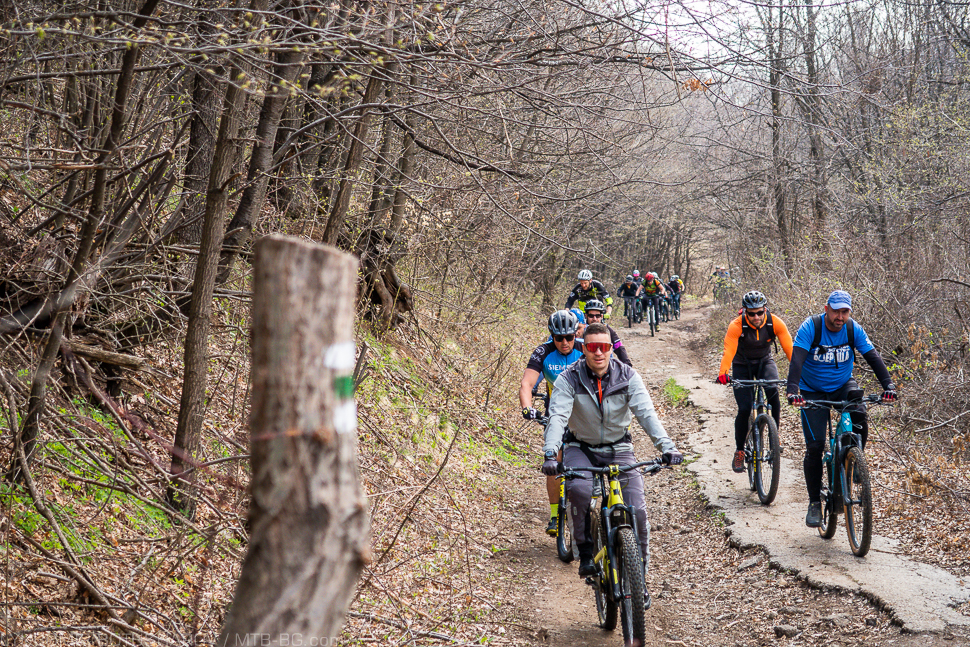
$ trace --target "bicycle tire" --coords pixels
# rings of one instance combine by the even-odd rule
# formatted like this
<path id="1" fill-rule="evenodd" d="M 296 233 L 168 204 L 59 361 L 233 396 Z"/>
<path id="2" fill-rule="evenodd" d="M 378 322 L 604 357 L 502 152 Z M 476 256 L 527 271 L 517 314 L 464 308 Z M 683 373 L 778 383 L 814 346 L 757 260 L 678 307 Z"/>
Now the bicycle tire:
<path id="1" fill-rule="evenodd" d="M 568 563 L 572 562 L 574 558 L 573 551 L 573 543 L 571 533 L 571 516 L 569 509 L 568 501 L 562 490 L 559 501 L 557 520 L 557 536 L 556 540 L 557 554 L 558 558 L 564 563 Z"/>
<path id="2" fill-rule="evenodd" d="M 635 309 L 633 305 L 628 303 L 626 309 L 627 311 L 628 327 L 631 328 L 633 327 L 635 316 Z"/>
<path id="3" fill-rule="evenodd" d="M 827 478 L 821 490 L 822 516 L 822 525 L 817 528 L 820 536 L 824 539 L 831 539 L 835 535 L 837 528 L 837 522 L 838 514 L 836 510 L 835 500 L 836 494 L 826 488 L 831 479 Z M 826 478 L 827 477 L 831 477 L 831 473 L 834 468 L 834 461 L 825 463 Z M 838 483 L 834 486 L 838 489 Z"/>
<path id="4" fill-rule="evenodd" d="M 772 503 L 777 493 L 780 479 L 780 444 L 778 432 L 774 419 L 769 414 L 761 413 L 755 421 L 755 432 L 758 436 L 759 440 L 756 445 L 759 452 L 757 463 L 756 485 L 760 502 L 764 505 L 768 505 Z"/>
<path id="5" fill-rule="evenodd" d="M 651 302 L 648 307 L 648 315 L 650 331 L 650 336 L 655 336 L 657 322 L 656 321 L 656 310 Z"/>
<path id="6" fill-rule="evenodd" d="M 643 564 L 638 541 L 630 527 L 622 527 L 617 530 L 614 548 L 618 563 L 617 568 L 622 596 L 621 620 L 625 644 L 636 644 L 643 645 L 645 640 L 644 600 L 645 586 L 643 572 Z"/>
<path id="7" fill-rule="evenodd" d="M 604 558 L 603 564 L 604 568 L 600 568 L 596 576 L 597 581 L 593 588 L 599 622 L 599 626 L 604 630 L 611 631 L 615 629 L 617 623 L 618 609 L 617 602 L 611 599 L 612 595 L 608 578 L 606 574 L 606 568 L 609 568 L 608 558 Z M 599 510 L 591 511 L 590 524 L 591 532 L 594 539 L 594 555 L 598 555 L 606 543 L 604 538 L 605 530 L 599 517 Z"/>
<path id="8" fill-rule="evenodd" d="M 845 509 L 845 520 L 850 546 L 854 555 L 864 557 L 870 549 L 872 534 L 873 515 L 870 476 L 865 458 L 861 448 L 856 446 L 850 448 L 846 454 L 842 469 L 843 490 L 849 502 Z M 860 483 L 854 483 L 853 468 Z"/>

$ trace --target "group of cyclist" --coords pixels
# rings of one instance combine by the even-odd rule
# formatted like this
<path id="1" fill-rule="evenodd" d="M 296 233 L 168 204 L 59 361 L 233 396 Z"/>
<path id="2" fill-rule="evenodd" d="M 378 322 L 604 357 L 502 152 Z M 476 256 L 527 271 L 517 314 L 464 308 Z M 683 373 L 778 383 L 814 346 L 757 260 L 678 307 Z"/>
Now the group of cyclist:
<path id="1" fill-rule="evenodd" d="M 542 380 L 546 383 L 547 421 L 544 438 L 542 472 L 546 474 L 551 516 L 546 532 L 555 536 L 560 491 L 555 476 L 561 469 L 635 463 L 630 426 L 634 415 L 666 462 L 680 464 L 684 457 L 664 429 L 641 377 L 634 368 L 618 335 L 606 322 L 612 312 L 612 298 L 602 282 L 594 280 L 589 270 L 582 270 L 562 310 L 555 311 L 548 319 L 549 338 L 532 353 L 520 385 L 519 399 L 524 419 L 534 420 L 540 415 L 531 403 Z M 883 400 L 896 400 L 896 388 L 881 357 L 861 326 L 851 318 L 851 296 L 843 290 L 834 290 L 827 299 L 823 313 L 807 318 L 799 327 L 793 339 L 783 319 L 769 312 L 767 296 L 756 290 L 743 295 L 738 316 L 730 324 L 724 339 L 724 351 L 716 381 L 726 385 L 734 379 L 779 379 L 772 349 L 778 341 L 790 363 L 786 389 L 787 401 L 798 408 L 807 400 L 845 400 L 849 391 L 858 389 L 852 373 L 856 349 L 872 368 L 883 389 Z M 809 501 L 806 524 L 817 528 L 822 522 L 820 499 L 827 410 L 801 408 L 800 413 L 806 448 L 803 466 Z M 579 574 L 585 577 L 596 573 L 588 520 L 592 480 L 575 478 L 567 485 L 567 496 L 573 521 L 572 532 L 580 556 Z M 645 573 L 649 552 L 649 534 L 641 475 L 635 469 L 620 476 L 625 501 L 635 506 Z M 618 296 L 665 297 L 669 289 L 679 300 L 684 285 L 675 274 L 666 286 L 650 271 L 641 282 L 635 270 L 617 291 Z M 744 472 L 744 445 L 753 397 L 752 388 L 736 388 L 735 449 L 732 462 L 733 472 Z M 850 414 L 865 447 L 868 431 L 865 407 L 860 403 Z M 780 400 L 777 388 L 768 388 L 766 394 L 776 425 L 780 422 Z M 645 609 L 650 607 L 650 593 L 645 593 Z"/>

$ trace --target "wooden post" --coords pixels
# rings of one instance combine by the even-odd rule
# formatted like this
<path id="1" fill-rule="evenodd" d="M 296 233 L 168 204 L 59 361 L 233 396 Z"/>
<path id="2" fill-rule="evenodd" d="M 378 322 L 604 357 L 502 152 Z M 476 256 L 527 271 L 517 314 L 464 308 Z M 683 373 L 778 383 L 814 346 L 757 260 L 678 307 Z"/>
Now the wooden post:
<path id="1" fill-rule="evenodd" d="M 252 500 L 249 515 L 251 538 L 233 603 L 217 644 L 221 647 L 335 644 L 359 572 L 370 559 L 367 512 L 358 476 L 356 448 L 356 407 L 353 399 L 354 341 L 353 335 L 357 258 L 333 248 L 275 234 L 258 241 L 255 250 L 252 346 L 252 412 L 251 416 Z"/>

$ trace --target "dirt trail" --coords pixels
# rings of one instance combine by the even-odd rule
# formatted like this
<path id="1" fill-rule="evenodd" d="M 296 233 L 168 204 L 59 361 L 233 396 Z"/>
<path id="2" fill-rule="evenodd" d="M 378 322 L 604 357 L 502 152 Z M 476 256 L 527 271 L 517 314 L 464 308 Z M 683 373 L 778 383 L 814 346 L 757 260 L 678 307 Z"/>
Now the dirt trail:
<path id="1" fill-rule="evenodd" d="M 784 465 L 783 486 L 774 505 L 766 511 L 747 488 L 746 476 L 732 474 L 728 467 L 733 444 L 733 399 L 727 389 L 706 388 L 712 369 L 700 345 L 710 308 L 686 308 L 682 320 L 665 325 L 655 338 L 644 327 L 617 328 L 654 399 L 668 432 L 685 452 L 700 458 L 686 470 L 646 478 L 645 487 L 652 530 L 649 587 L 656 601 L 647 616 L 649 645 L 895 645 L 969 645 L 967 618 L 953 609 L 970 594 L 964 583 L 942 571 L 893 555 L 887 542 L 880 540 L 869 557 L 861 561 L 850 554 L 843 527 L 829 543 L 803 525 L 805 491 L 790 460 Z M 532 476 L 531 501 L 523 501 L 522 542 L 508 553 L 512 562 L 525 573 L 527 591 L 520 597 L 518 617 L 522 620 L 517 642 L 523 644 L 622 645 L 620 633 L 599 630 L 592 593 L 576 573 L 577 565 L 560 563 L 552 542 L 542 531 L 547 514 L 541 480 Z M 692 400 L 703 411 L 665 406 L 662 385 L 671 377 L 691 390 Z M 637 455 L 645 459 L 657 454 L 637 426 Z M 866 582 L 881 579 L 888 584 L 877 591 Z M 796 447 L 787 451 L 789 460 L 799 452 Z"/>

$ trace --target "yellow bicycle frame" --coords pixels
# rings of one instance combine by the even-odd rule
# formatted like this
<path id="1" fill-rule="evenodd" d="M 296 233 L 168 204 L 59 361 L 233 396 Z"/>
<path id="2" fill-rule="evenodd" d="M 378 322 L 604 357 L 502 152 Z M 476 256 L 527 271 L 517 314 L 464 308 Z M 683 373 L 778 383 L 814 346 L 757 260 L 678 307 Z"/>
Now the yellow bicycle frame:
<path id="1" fill-rule="evenodd" d="M 624 505 L 623 501 L 621 485 L 618 477 L 620 473 L 618 465 L 609 465 L 610 469 L 608 485 L 608 493 L 607 508 L 617 505 Z M 607 552 L 607 548 L 608 542 L 604 542 L 603 548 L 594 556 L 594 563 L 604 562 Z M 613 581 L 618 580 L 618 574 L 615 569 L 610 565 L 613 571 Z"/>

